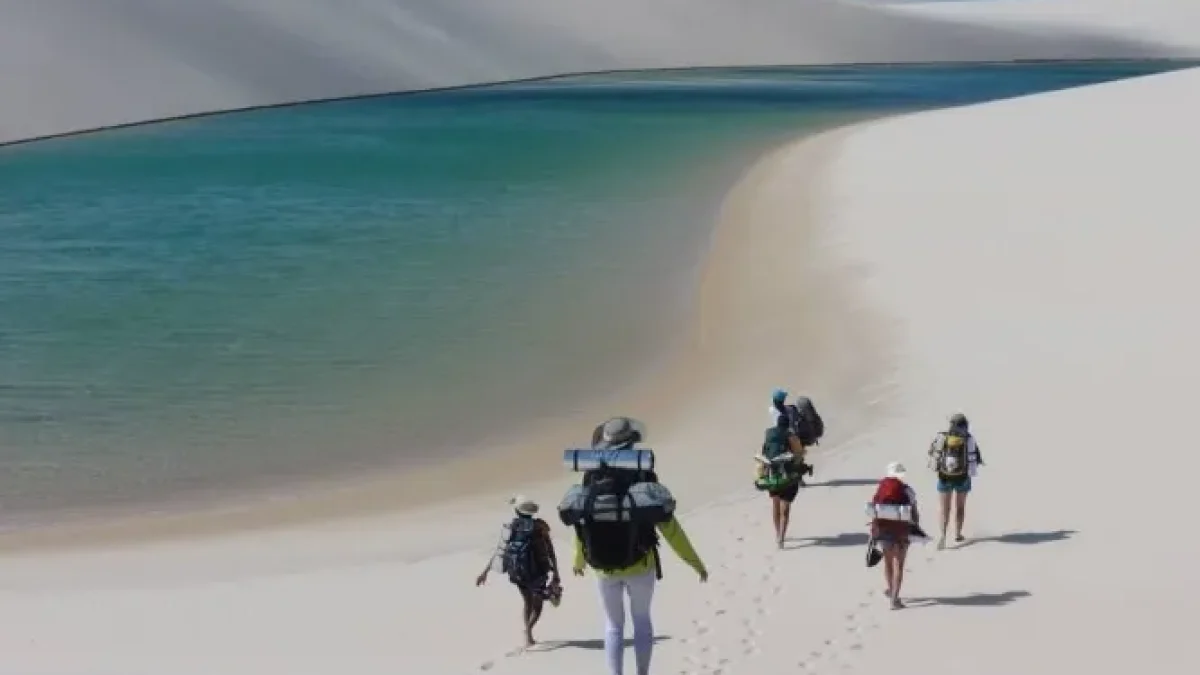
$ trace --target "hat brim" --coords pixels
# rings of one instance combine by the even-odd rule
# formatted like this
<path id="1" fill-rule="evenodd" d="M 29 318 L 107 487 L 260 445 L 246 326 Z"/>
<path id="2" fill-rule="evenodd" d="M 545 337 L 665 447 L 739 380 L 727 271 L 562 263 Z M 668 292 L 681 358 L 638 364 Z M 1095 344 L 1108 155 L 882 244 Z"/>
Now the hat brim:
<path id="1" fill-rule="evenodd" d="M 629 417 L 624 417 L 629 423 L 629 428 L 626 436 L 610 440 L 601 435 L 597 448 L 604 449 L 622 445 L 629 442 L 631 438 L 636 442 L 646 442 L 646 427 L 644 423 L 639 420 Z"/>

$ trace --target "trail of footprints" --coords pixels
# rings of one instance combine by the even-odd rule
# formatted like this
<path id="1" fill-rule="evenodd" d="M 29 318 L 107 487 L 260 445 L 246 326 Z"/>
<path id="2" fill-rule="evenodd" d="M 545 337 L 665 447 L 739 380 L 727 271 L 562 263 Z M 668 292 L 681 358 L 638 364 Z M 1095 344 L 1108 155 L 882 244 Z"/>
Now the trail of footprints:
<path id="1" fill-rule="evenodd" d="M 785 591 L 776 561 L 770 556 L 765 566 L 756 568 L 742 564 L 746 551 L 748 532 L 758 532 L 763 522 L 744 511 L 742 517 L 730 529 L 725 541 L 730 542 L 721 551 L 720 562 L 715 567 L 710 583 L 714 587 L 705 603 L 706 609 L 704 617 L 692 621 L 693 633 L 682 641 L 690 648 L 684 657 L 685 666 L 679 675 L 731 675 L 736 665 L 757 654 L 764 626 L 773 611 L 773 599 Z M 751 598 L 754 609 L 749 616 L 739 618 L 728 613 L 724 607 L 741 593 L 755 593 Z"/>
<path id="2" fill-rule="evenodd" d="M 682 642 L 686 647 L 683 666 L 678 675 L 742 675 L 741 664 L 760 653 L 760 639 L 774 609 L 774 600 L 784 593 L 785 587 L 775 556 L 767 556 L 766 565 L 758 568 L 741 564 L 747 556 L 747 541 L 757 535 L 762 528 L 762 520 L 746 509 L 740 519 L 731 526 L 719 559 L 709 582 L 711 586 L 702 616 L 691 621 L 691 629 Z M 843 614 L 840 629 L 832 636 L 821 640 L 818 647 L 801 656 L 793 665 L 801 672 L 824 675 L 837 674 L 844 675 L 855 671 L 857 657 L 865 648 L 865 640 L 870 632 L 880 628 L 879 615 L 887 603 L 883 589 L 873 589 L 866 592 L 852 610 Z M 751 592 L 754 609 L 749 616 L 738 618 L 724 608 L 738 595 Z M 937 558 L 933 543 L 924 546 L 921 557 L 927 565 Z M 481 663 L 476 673 L 495 669 L 498 659 Z M 525 650 L 517 649 L 503 655 L 505 659 L 521 655 Z M 867 583 L 878 583 L 877 577 Z"/>
<path id="3" fill-rule="evenodd" d="M 746 533 L 761 529 L 761 520 L 746 512 L 741 521 L 732 527 L 725 540 L 731 542 L 722 552 L 722 562 L 716 566 L 710 582 L 713 586 L 703 617 L 691 621 L 691 632 L 682 642 L 688 647 L 679 675 L 741 675 L 744 662 L 760 653 L 760 639 L 775 607 L 774 600 L 784 592 L 785 588 L 774 556 L 769 556 L 765 566 L 757 568 L 740 564 L 746 556 Z M 828 674 L 854 673 L 858 656 L 865 648 L 865 641 L 871 632 L 882 627 L 879 618 L 887 604 L 884 589 L 867 590 L 853 609 L 843 614 L 840 629 L 820 642 L 818 647 L 802 655 L 792 664 L 802 672 Z M 754 610 L 748 617 L 734 618 L 723 608 L 739 594 L 752 592 Z M 936 557 L 931 543 L 924 547 L 921 557 L 926 564 L 933 562 Z"/>

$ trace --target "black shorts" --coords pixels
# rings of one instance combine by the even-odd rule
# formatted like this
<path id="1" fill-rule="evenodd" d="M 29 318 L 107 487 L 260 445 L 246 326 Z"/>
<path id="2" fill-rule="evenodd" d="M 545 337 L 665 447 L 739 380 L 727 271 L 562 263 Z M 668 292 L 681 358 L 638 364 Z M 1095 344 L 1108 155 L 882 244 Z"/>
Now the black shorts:
<path id="1" fill-rule="evenodd" d="M 540 597 L 544 595 L 548 589 L 549 579 L 549 574 L 539 575 L 536 579 L 524 581 L 510 577 L 510 582 L 515 586 L 524 594 L 529 594 L 535 597 Z"/>
<path id="2" fill-rule="evenodd" d="M 777 497 L 789 504 L 793 502 L 797 496 L 800 488 L 800 484 L 798 480 L 786 487 L 775 490 L 769 490 L 767 493 L 773 497 Z"/>

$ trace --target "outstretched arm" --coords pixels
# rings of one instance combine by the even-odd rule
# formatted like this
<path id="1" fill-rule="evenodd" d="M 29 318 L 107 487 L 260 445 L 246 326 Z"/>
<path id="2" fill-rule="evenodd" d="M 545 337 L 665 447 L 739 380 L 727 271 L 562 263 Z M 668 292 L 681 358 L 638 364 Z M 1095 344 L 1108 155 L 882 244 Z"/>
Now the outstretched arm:
<path id="1" fill-rule="evenodd" d="M 503 548 L 507 540 L 507 530 L 503 529 L 501 535 L 497 543 L 493 548 L 491 554 L 487 560 L 485 566 L 477 578 L 477 585 L 482 585 L 486 580 L 488 575 L 491 570 L 496 557 Z"/>
<path id="2" fill-rule="evenodd" d="M 687 564 L 703 578 L 707 578 L 707 572 L 704 564 L 695 550 L 681 525 L 674 517 L 667 522 L 658 524 L 657 528 L 675 553 Z"/>
<path id="3" fill-rule="evenodd" d="M 579 537 L 577 532 L 574 538 L 574 558 L 572 567 L 574 572 L 578 575 L 582 575 L 586 563 L 585 559 L 582 539 Z"/>

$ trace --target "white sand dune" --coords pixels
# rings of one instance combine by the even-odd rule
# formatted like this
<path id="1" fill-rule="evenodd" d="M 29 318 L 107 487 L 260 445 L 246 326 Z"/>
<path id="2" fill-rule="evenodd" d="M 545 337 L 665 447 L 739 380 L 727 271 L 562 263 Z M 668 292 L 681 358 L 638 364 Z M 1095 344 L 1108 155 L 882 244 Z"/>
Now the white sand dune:
<path id="1" fill-rule="evenodd" d="M 1099 58 L 1200 55 L 1200 39 L 1161 42 L 1139 28 L 1160 18 L 1139 2 L 1136 26 L 1123 23 L 1128 10 L 1111 2 L 1057 24 L 1051 32 L 1027 25 L 991 26 L 991 17 L 977 12 L 948 24 L 932 12 L 899 12 L 836 0 L 488 0 L 105 0 L 0 0 L 0 142 L 194 113 L 301 100 L 467 84 L 574 72 L 663 67 L 1052 58 Z M 1057 0 L 1066 4 L 1083 4 L 1081 0 Z"/>
<path id="2" fill-rule="evenodd" d="M 1194 162 L 1200 154 L 1200 69 L 884 121 L 789 147 L 763 160 L 731 195 L 701 293 L 698 330 L 673 381 L 688 405 L 648 420 L 668 478 L 686 507 L 682 520 L 713 574 L 705 587 L 669 554 L 656 601 L 656 672 L 735 673 L 874 671 L 890 658 L 922 672 L 1012 673 L 1022 668 L 1124 673 L 1152 659 L 1159 670 L 1187 672 L 1194 538 L 1169 528 L 1190 506 L 1186 482 L 1200 468 L 1182 433 L 1199 364 L 1200 323 L 1190 310 L 1196 253 Z M 471 583 L 506 512 L 498 500 L 493 510 L 465 501 L 431 511 L 176 543 L 70 552 L 9 554 L 0 560 L 0 673 L 118 675 L 490 673 L 533 675 L 602 672 L 601 620 L 591 579 L 569 579 L 564 606 L 548 612 L 538 632 L 545 651 L 508 656 L 518 637 L 516 596 L 499 577 L 482 590 Z M 211 5 L 240 17 L 233 4 L 158 3 L 154 21 L 195 21 L 187 39 L 137 23 L 104 23 L 96 12 L 63 2 L 3 5 L 0 63 L 11 64 L 13 26 L 58 26 L 62 59 L 38 44 L 52 88 L 37 92 L 31 79 L 17 81 L 16 117 L 6 96 L 2 119 L 28 123 L 40 114 L 55 128 L 257 96 L 304 95 L 300 75 L 263 95 L 256 86 L 275 81 L 271 68 L 238 75 L 237 58 L 216 75 L 198 37 Z M 920 469 L 925 443 L 950 411 L 970 413 L 989 461 L 971 503 L 970 546 L 944 552 L 915 548 L 906 590 L 911 610 L 885 610 L 878 571 L 862 568 L 862 503 L 887 460 L 907 461 L 928 510 L 932 484 Z M 805 490 L 795 506 L 792 549 L 773 551 L 765 499 L 748 488 L 749 452 L 761 432 L 765 391 L 798 381 L 815 396 L 831 428 L 817 478 L 831 483 Z M 86 55 L 129 67 L 128 109 L 114 95 L 79 117 L 69 103 L 106 87 L 71 68 Z M 365 73 L 354 87 L 386 74 L 333 58 L 326 74 Z M 514 486 L 542 499 L 549 519 L 565 480 L 552 486 Z M 804 270 L 777 296 L 761 292 L 783 266 Z M 153 34 L 187 59 L 144 60 Z M 302 71 L 308 39 L 279 35 Z M 137 98 L 154 78 L 167 78 L 153 110 Z M 782 333 L 791 349 L 770 349 Z M 543 20 L 566 22 L 567 8 Z M 145 8 L 130 0 L 107 7 Z"/>
<path id="3" fill-rule="evenodd" d="M 875 671 L 891 658 L 922 672 L 1010 673 L 1026 668 L 1126 672 L 1153 656 L 1159 670 L 1187 672 L 1195 539 L 1172 527 L 1190 506 L 1188 485 L 1200 466 L 1185 437 L 1192 385 L 1200 373 L 1200 324 L 1191 308 L 1200 235 L 1193 226 L 1200 69 L 884 121 L 790 147 L 764 160 L 732 195 L 705 283 L 686 412 L 657 422 L 665 469 L 689 509 L 682 519 L 713 574 L 705 587 L 669 554 L 656 601 L 656 672 L 727 673 Z M 600 617 L 591 580 L 568 579 L 567 598 L 539 627 L 545 651 L 506 656 L 518 639 L 516 597 L 500 578 L 481 591 L 471 585 L 505 509 L 459 505 L 428 513 L 206 541 L 71 554 L 10 556 L 0 562 L 0 672 L 27 675 L 479 673 L 540 675 L 603 672 Z M 957 550 L 914 549 L 906 589 L 910 610 L 885 610 L 878 571 L 863 569 L 861 504 L 886 460 L 906 460 L 928 508 L 933 492 L 921 469 L 924 446 L 948 413 L 960 407 L 971 415 L 989 461 L 971 503 L 970 545 Z M 823 406 L 831 431 L 818 476 L 833 483 L 808 488 L 797 502 L 791 550 L 773 551 L 765 500 L 748 488 L 747 453 L 763 424 L 762 398 L 783 367 L 794 371 Z M 807 311 L 780 316 L 761 292 L 760 272 L 788 259 L 781 241 L 806 241 L 813 269 L 786 293 Z M 814 362 L 766 349 L 779 329 L 820 350 Z M 562 486 L 527 486 L 550 507 Z"/>

